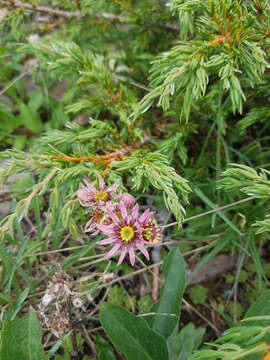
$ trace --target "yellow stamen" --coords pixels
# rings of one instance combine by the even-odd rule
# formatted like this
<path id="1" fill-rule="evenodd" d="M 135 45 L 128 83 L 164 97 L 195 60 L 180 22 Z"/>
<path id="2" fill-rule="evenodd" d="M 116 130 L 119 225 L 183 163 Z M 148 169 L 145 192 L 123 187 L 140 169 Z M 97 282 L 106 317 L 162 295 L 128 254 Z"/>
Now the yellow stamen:
<path id="1" fill-rule="evenodd" d="M 120 231 L 120 237 L 122 241 L 127 242 L 131 241 L 134 237 L 135 233 L 134 229 L 130 226 L 123 226 Z"/>
<path id="2" fill-rule="evenodd" d="M 105 191 L 100 191 L 96 192 L 96 193 L 93 198 L 94 198 L 95 201 L 104 201 L 104 202 L 108 201 L 109 197 L 109 194 Z"/>
<path id="3" fill-rule="evenodd" d="M 158 243 L 160 240 L 161 239 L 160 230 L 159 226 L 155 225 L 156 223 L 155 219 L 154 221 L 153 219 L 150 224 L 151 224 L 150 226 L 145 228 L 143 232 L 143 238 L 147 241 L 151 243 Z"/>

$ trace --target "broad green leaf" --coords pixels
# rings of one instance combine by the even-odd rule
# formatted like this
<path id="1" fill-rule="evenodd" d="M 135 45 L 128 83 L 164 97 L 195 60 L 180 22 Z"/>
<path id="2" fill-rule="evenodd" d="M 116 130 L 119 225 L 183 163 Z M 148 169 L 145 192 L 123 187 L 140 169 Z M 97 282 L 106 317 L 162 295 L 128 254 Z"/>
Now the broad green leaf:
<path id="1" fill-rule="evenodd" d="M 164 339 L 150 328 L 145 320 L 130 313 L 123 308 L 115 305 L 106 304 L 101 308 L 100 321 L 108 337 L 117 349 L 122 353 L 123 353 L 127 360 L 168 360 L 168 351 L 166 343 Z"/>
<path id="2" fill-rule="evenodd" d="M 52 109 L 52 113 L 50 122 L 47 125 L 53 128 L 58 128 L 63 124 L 67 123 L 69 119 L 61 104 L 58 103 L 57 106 Z"/>
<path id="3" fill-rule="evenodd" d="M 168 340 L 169 352 L 170 356 L 170 360 L 187 360 L 194 350 L 196 350 L 201 343 L 205 330 L 203 329 L 196 329 L 194 325 L 190 323 L 183 328 L 176 336 L 172 335 Z"/>
<path id="4" fill-rule="evenodd" d="M 42 132 L 43 127 L 42 123 L 39 117 L 37 112 L 35 110 L 23 103 L 21 103 L 19 107 L 20 107 L 20 116 L 19 114 L 22 123 L 25 126 L 31 131 L 34 133 L 38 134 Z"/>
<path id="5" fill-rule="evenodd" d="M 40 91 L 36 91 L 28 94 L 30 100 L 29 101 L 28 106 L 34 110 L 36 111 L 37 110 L 41 107 L 44 101 L 44 96 L 42 92 Z"/>
<path id="6" fill-rule="evenodd" d="M 179 250 L 180 249 L 172 249 L 165 259 L 163 269 L 165 280 L 165 282 L 161 290 L 161 294 L 159 302 L 152 307 L 151 312 L 162 314 L 149 317 L 148 322 L 153 329 L 167 339 L 172 333 L 179 321 L 180 309 L 183 293 L 185 286 L 185 265 L 184 260 Z"/>
<path id="7" fill-rule="evenodd" d="M 115 360 L 116 358 L 112 350 L 111 345 L 100 336 L 96 336 L 96 340 L 95 342 L 97 349 L 98 354 L 97 357 L 98 360 Z"/>
<path id="8" fill-rule="evenodd" d="M 270 314 L 270 290 L 265 290 L 262 294 L 252 306 L 250 307 L 245 315 L 245 318 L 253 317 L 258 316 L 264 316 L 262 315 L 269 316 Z M 261 322 L 255 321 L 251 321 L 244 324 L 247 325 L 255 325 L 266 326 L 270 325 L 270 320 L 266 320 L 264 321 L 259 321 Z"/>
<path id="9" fill-rule="evenodd" d="M 16 129 L 17 127 L 21 125 L 20 122 L 17 117 L 13 115 L 11 111 L 8 111 L 5 107 L 0 104 L 0 130 L 4 130 L 6 135 L 7 134 L 10 133 Z"/>
<path id="10" fill-rule="evenodd" d="M 39 322 L 33 310 L 29 310 L 31 311 L 24 318 L 16 319 L 12 321 L 5 321 L 4 324 L 2 334 L 2 340 L 1 353 L 0 359 L 3 360 L 11 359 L 22 360 L 43 360 L 47 359 L 41 345 L 41 330 Z"/>
<path id="11" fill-rule="evenodd" d="M 257 286 L 260 291 L 263 289 L 263 280 L 265 281 L 265 285 L 269 285 L 269 282 L 266 276 L 265 271 L 261 258 L 260 252 L 255 242 L 255 238 L 254 233 L 253 231 L 249 231 L 248 234 L 248 239 L 249 249 L 251 254 L 251 258 L 254 262 L 255 270 L 257 274 L 258 284 Z M 269 310 L 269 314 L 270 316 L 270 312 Z M 269 309 L 270 311 L 270 306 Z"/>
<path id="12" fill-rule="evenodd" d="M 26 135 L 20 135 L 18 133 L 14 139 L 14 141 L 13 145 L 16 149 L 21 150 L 25 147 L 26 143 L 30 140 L 28 140 Z"/>

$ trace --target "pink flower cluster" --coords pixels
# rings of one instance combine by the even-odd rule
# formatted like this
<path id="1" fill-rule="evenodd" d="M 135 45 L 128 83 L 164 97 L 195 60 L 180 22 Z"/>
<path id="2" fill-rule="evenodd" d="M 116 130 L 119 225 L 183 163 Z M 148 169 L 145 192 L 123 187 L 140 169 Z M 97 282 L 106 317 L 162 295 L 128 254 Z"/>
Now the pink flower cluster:
<path id="1" fill-rule="evenodd" d="M 132 195 L 125 193 L 118 195 L 114 195 L 115 190 L 119 187 L 119 182 L 114 183 L 111 187 L 106 187 L 103 177 L 99 177 L 99 187 L 97 188 L 88 181 L 86 179 L 82 188 L 78 190 L 77 194 L 81 205 L 85 207 L 91 207 L 92 211 L 92 215 L 85 228 L 85 231 L 96 235 L 99 233 L 106 235 L 106 238 L 98 242 L 99 245 L 113 245 L 105 255 L 106 258 L 110 258 L 118 252 L 120 253 L 118 264 L 121 264 L 128 253 L 131 265 L 135 264 L 135 249 L 139 249 L 148 260 L 150 255 L 144 245 L 151 243 L 158 243 L 161 239 L 161 227 L 157 225 L 153 212 L 148 209 L 141 213 L 139 211 L 139 205 L 135 203 L 135 199 Z"/>

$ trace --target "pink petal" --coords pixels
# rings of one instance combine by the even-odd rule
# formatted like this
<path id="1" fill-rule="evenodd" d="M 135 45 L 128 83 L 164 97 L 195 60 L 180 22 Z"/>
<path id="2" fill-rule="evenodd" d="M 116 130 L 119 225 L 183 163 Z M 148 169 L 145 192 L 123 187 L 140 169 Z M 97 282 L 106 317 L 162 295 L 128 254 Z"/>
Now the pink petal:
<path id="1" fill-rule="evenodd" d="M 77 197 L 79 198 L 84 197 L 84 195 L 85 191 L 83 189 L 79 189 L 77 192 Z"/>
<path id="2" fill-rule="evenodd" d="M 77 195 L 80 200 L 88 201 L 92 198 L 93 194 L 93 193 L 85 188 L 84 189 L 80 189 L 77 191 Z"/>
<path id="3" fill-rule="evenodd" d="M 102 210 L 103 210 L 108 213 L 109 212 L 115 210 L 115 204 L 110 201 L 107 201 L 104 205 L 103 207 L 102 205 Z"/>
<path id="4" fill-rule="evenodd" d="M 105 245 L 115 242 L 115 239 L 111 237 L 107 238 L 106 238 L 102 240 L 97 242 L 97 245 Z"/>
<path id="5" fill-rule="evenodd" d="M 105 183 L 103 177 L 99 176 L 99 189 L 103 191 L 104 189 L 105 191 Z"/>
<path id="6" fill-rule="evenodd" d="M 131 216 L 132 215 L 128 215 L 125 219 L 126 224 L 130 225 L 128 224 L 130 224 L 132 219 Z"/>
<path id="7" fill-rule="evenodd" d="M 84 179 L 85 186 L 81 189 L 87 191 L 88 191 L 94 194 L 97 190 L 91 183 L 85 180 Z"/>
<path id="8" fill-rule="evenodd" d="M 113 193 L 111 192 L 113 192 L 119 187 L 120 183 L 120 181 L 116 181 L 113 185 L 108 188 L 107 187 L 107 192 Z"/>
<path id="9" fill-rule="evenodd" d="M 130 262 L 132 266 L 135 264 L 135 255 L 134 248 L 132 247 L 130 247 L 129 252 L 129 256 Z"/>
<path id="10" fill-rule="evenodd" d="M 126 218 L 127 216 L 127 210 L 125 206 L 124 202 L 120 202 L 119 205 L 118 205 L 121 212 L 123 218 Z"/>
<path id="11" fill-rule="evenodd" d="M 146 210 L 145 210 L 143 214 L 139 217 L 139 222 L 141 223 L 148 222 L 153 214 L 153 212 L 152 212 L 148 209 Z"/>
<path id="12" fill-rule="evenodd" d="M 113 235 L 115 233 L 113 225 L 107 225 L 101 224 L 97 224 L 97 228 L 102 232 L 107 235 Z"/>
<path id="13" fill-rule="evenodd" d="M 138 233 L 139 234 L 140 234 L 143 228 L 141 224 L 137 221 L 134 223 L 134 225 Z"/>
<path id="14" fill-rule="evenodd" d="M 120 265 L 123 261 L 127 252 L 127 246 L 122 246 L 121 252 L 117 265 Z"/>
<path id="15" fill-rule="evenodd" d="M 124 193 L 120 195 L 115 198 L 119 198 L 122 202 L 123 201 L 127 209 L 131 209 L 134 206 L 135 202 L 135 198 L 131 195 L 127 193 Z"/>
<path id="16" fill-rule="evenodd" d="M 149 254 L 145 247 L 144 247 L 142 243 L 136 243 L 137 248 L 140 250 L 147 259 L 148 261 L 149 259 Z"/>
<path id="17" fill-rule="evenodd" d="M 116 215 L 112 210 L 108 210 L 108 213 L 112 220 L 116 223 L 120 222 L 119 221 L 119 219 Z"/>
<path id="18" fill-rule="evenodd" d="M 90 206 L 88 203 L 84 202 L 79 199 L 79 202 L 81 206 L 86 207 Z"/>
<path id="19" fill-rule="evenodd" d="M 92 206 L 94 204 L 93 201 L 93 193 L 87 190 L 83 189 L 77 191 L 77 196 L 81 205 L 84 206 Z"/>
<path id="20" fill-rule="evenodd" d="M 132 209 L 131 213 L 131 217 L 135 219 L 137 219 L 139 210 L 139 206 L 137 203 Z"/>
<path id="21" fill-rule="evenodd" d="M 105 255 L 105 259 L 106 257 L 107 259 L 113 256 L 118 250 L 121 246 L 121 244 L 120 243 L 116 243 Z"/>
<path id="22" fill-rule="evenodd" d="M 91 232 L 96 229 L 96 225 L 93 221 L 93 218 L 92 218 L 86 223 L 85 228 L 85 232 Z"/>

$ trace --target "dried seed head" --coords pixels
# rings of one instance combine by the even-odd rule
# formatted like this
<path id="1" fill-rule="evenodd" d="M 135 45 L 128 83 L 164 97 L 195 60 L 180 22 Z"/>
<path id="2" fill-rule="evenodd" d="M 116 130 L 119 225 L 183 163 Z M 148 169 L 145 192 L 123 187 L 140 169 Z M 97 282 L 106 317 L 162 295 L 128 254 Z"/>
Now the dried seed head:
<path id="1" fill-rule="evenodd" d="M 82 300 L 80 298 L 76 297 L 72 299 L 72 303 L 74 307 L 78 308 L 82 308 L 82 309 L 84 308 L 84 304 Z"/>
<path id="2" fill-rule="evenodd" d="M 58 268 L 47 288 L 46 292 L 38 306 L 37 314 L 43 328 L 47 329 L 58 338 L 62 337 L 65 334 L 72 330 L 74 322 L 79 315 L 80 318 L 80 310 L 72 311 L 73 306 L 86 312 L 86 307 L 84 306 L 84 302 L 81 298 L 81 294 L 73 291 L 72 292 L 73 279 L 64 273 L 58 265 Z"/>
<path id="3" fill-rule="evenodd" d="M 60 338 L 70 330 L 70 323 L 68 313 L 66 312 L 59 311 L 58 313 L 54 313 L 50 320 L 50 330 L 56 337 Z"/>
<path id="4" fill-rule="evenodd" d="M 52 280 L 49 284 L 47 288 L 46 292 L 42 299 L 42 304 L 47 307 L 50 303 L 56 299 L 59 301 L 57 302 L 65 301 L 71 295 L 72 291 L 71 292 L 72 285 L 71 278 L 61 270 L 61 269 L 58 265 L 58 269 L 56 273 L 52 276 Z"/>

